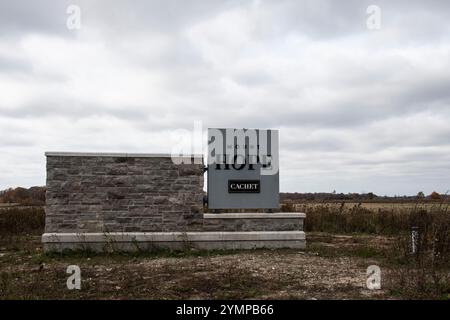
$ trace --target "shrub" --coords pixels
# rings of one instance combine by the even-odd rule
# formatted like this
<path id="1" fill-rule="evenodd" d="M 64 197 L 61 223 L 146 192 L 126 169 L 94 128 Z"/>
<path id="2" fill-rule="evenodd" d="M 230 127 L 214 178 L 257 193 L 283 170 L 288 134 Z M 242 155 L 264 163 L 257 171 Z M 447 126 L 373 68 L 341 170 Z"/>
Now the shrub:
<path id="1" fill-rule="evenodd" d="M 43 207 L 27 207 L 23 208 L 17 207 L 11 207 L 11 208 L 0 209 L 0 234 L 5 235 L 16 234 L 42 234 L 44 230 L 45 222 L 45 213 Z"/>
<path id="2" fill-rule="evenodd" d="M 415 213 L 410 216 L 411 224 L 417 228 L 418 232 L 417 244 L 415 253 L 412 252 L 412 235 L 408 232 L 403 232 L 398 238 L 396 242 L 397 244 L 394 250 L 398 265 L 394 270 L 394 274 L 392 286 L 398 291 L 405 295 L 416 298 L 433 296 L 437 298 L 441 297 L 446 298 L 450 298 L 450 275 L 448 269 L 450 265 L 450 214 L 445 211 L 425 212 L 419 212 Z"/>
<path id="3" fill-rule="evenodd" d="M 282 209 L 289 209 L 289 211 L 305 212 L 307 215 L 305 221 L 305 231 L 312 231 L 338 233 L 362 233 L 392 235 L 397 235 L 401 232 L 409 231 L 412 226 L 419 220 L 433 220 L 435 216 L 441 213 L 445 216 L 449 217 L 450 213 L 447 212 L 448 204 L 437 204 L 425 209 L 417 205 L 410 208 L 397 207 L 393 206 L 383 206 L 373 209 L 362 207 L 361 203 L 350 206 L 343 202 L 339 205 L 333 204 L 299 204 L 295 205 L 291 204 L 283 205 Z"/>

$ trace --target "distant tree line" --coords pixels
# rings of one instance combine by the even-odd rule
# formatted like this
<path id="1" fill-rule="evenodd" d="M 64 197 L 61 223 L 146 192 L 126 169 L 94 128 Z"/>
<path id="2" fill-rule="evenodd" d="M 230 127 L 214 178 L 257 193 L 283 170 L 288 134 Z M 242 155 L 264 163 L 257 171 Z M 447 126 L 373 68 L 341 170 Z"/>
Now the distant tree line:
<path id="1" fill-rule="evenodd" d="M 450 196 L 447 194 L 442 195 L 434 191 L 430 195 L 426 195 L 422 192 L 420 192 L 414 196 L 409 196 L 405 195 L 399 196 L 379 196 L 371 192 L 367 193 L 346 193 L 348 194 L 334 192 L 330 193 L 280 193 L 280 200 L 283 201 L 289 200 L 302 201 L 375 201 L 382 202 L 409 201 L 413 202 L 418 200 L 425 201 L 446 201 L 450 200 Z"/>
<path id="2" fill-rule="evenodd" d="M 45 205 L 45 195 L 46 187 L 34 187 L 26 188 L 18 187 L 16 188 L 9 188 L 5 190 L 0 191 L 0 203 L 18 204 L 25 205 Z"/>

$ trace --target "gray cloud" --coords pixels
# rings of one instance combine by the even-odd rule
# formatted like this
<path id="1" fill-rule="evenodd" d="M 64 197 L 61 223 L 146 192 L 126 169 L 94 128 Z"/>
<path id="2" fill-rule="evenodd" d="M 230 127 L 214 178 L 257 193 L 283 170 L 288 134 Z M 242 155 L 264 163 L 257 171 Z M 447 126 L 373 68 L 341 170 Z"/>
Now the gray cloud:
<path id="1" fill-rule="evenodd" d="M 60 35 L 70 36 L 66 28 L 66 8 L 73 2 L 66 0 L 61 1 L 49 0 L 39 0 L 33 1 L 19 0 L 11 1 L 7 0 L 0 3 L 0 35 L 3 37 L 16 37 L 26 33 L 42 32 L 52 34 L 56 33 Z"/>

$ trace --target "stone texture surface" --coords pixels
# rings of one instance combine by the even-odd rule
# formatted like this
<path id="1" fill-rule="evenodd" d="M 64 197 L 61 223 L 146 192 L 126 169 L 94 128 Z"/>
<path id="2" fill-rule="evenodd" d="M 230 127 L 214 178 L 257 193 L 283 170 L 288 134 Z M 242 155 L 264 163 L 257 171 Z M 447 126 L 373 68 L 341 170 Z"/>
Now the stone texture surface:
<path id="1" fill-rule="evenodd" d="M 198 231 L 202 230 L 203 224 L 202 202 L 203 192 L 203 164 L 187 164 L 175 165 L 169 157 L 138 157 L 93 156 L 85 155 L 79 156 L 47 155 L 46 232 L 80 232 L 137 232 Z"/>
<path id="2" fill-rule="evenodd" d="M 303 230 L 303 225 L 302 220 L 298 219 L 229 219 L 224 220 L 217 219 L 213 220 L 205 219 L 204 222 L 204 230 L 207 231 L 284 231 Z"/>

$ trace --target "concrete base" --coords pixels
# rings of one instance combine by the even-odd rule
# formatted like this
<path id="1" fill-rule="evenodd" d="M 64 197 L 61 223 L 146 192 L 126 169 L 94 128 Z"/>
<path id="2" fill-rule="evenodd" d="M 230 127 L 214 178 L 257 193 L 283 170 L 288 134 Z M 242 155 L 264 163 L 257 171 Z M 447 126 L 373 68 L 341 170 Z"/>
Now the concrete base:
<path id="1" fill-rule="evenodd" d="M 47 233 L 43 234 L 42 239 L 45 251 L 55 251 L 60 252 L 64 250 L 91 250 L 100 252 L 123 251 L 132 251 L 149 250 L 163 248 L 176 250 L 187 249 L 191 248 L 209 250 L 220 249 L 243 249 L 266 248 L 291 248 L 304 249 L 306 245 L 305 234 L 303 231 L 251 231 L 247 232 L 153 232 L 145 233 L 137 232 L 115 233 Z"/>

